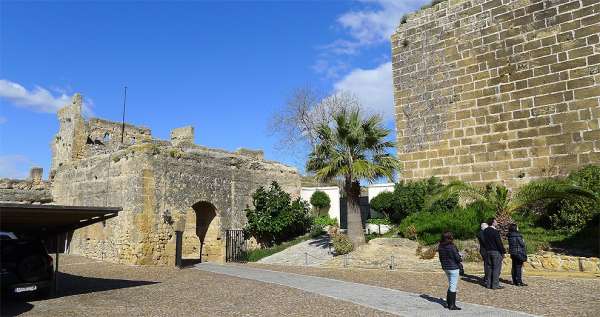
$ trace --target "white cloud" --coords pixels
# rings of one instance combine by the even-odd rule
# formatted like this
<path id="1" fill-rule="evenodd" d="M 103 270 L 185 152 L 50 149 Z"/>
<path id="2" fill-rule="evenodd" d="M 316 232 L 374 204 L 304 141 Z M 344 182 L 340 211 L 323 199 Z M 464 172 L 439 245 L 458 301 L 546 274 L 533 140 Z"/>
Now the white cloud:
<path id="1" fill-rule="evenodd" d="M 352 40 L 337 40 L 326 47 L 333 53 L 338 54 L 354 54 L 360 47 L 389 41 L 390 37 L 398 26 L 403 15 L 414 11 L 425 4 L 430 2 L 430 0 L 362 0 L 363 3 L 375 4 L 372 6 L 367 6 L 361 10 L 351 11 L 343 14 L 336 20 L 337 24 L 347 31 Z"/>
<path id="2" fill-rule="evenodd" d="M 362 104 L 368 111 L 380 114 L 387 120 L 392 119 L 394 112 L 392 73 L 392 67 L 391 62 L 386 62 L 373 69 L 363 69 L 359 68 L 355 69 L 334 84 L 335 90 L 342 91 L 347 91 L 355 95 L 360 100 Z"/>
<path id="3" fill-rule="evenodd" d="M 2 155 L 0 158 L 0 178 L 23 179 L 28 177 L 30 167 L 32 163 L 30 159 L 22 155 Z"/>
<path id="4" fill-rule="evenodd" d="M 55 96 L 48 90 L 42 87 L 37 86 L 31 90 L 28 90 L 20 84 L 4 79 L 0 79 L 0 97 L 7 100 L 16 106 L 28 109 L 37 112 L 50 113 L 54 113 L 66 104 L 70 102 L 71 97 L 64 93 L 64 92 L 59 95 Z M 84 102 L 83 109 L 84 113 L 91 114 L 92 102 L 88 100 Z"/>

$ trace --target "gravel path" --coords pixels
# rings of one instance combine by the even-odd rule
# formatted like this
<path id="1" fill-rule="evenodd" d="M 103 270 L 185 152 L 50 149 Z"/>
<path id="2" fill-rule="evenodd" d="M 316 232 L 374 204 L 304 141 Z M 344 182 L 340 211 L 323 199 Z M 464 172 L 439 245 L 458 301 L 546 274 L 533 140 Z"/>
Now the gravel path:
<path id="1" fill-rule="evenodd" d="M 256 263 L 286 265 L 294 265 L 298 266 L 303 265 L 314 266 L 318 266 L 332 259 L 333 257 L 330 253 L 329 242 L 330 244 L 330 239 L 328 235 L 325 235 L 318 238 L 305 241 L 292 246 L 282 251 L 261 259 Z"/>
<path id="2" fill-rule="evenodd" d="M 600 309 L 600 278 L 576 278 L 559 274 L 548 276 L 530 276 L 526 274 L 524 278 L 529 287 L 520 287 L 504 284 L 505 289 L 495 291 L 486 289 L 479 284 L 479 276 L 470 275 L 463 278 L 459 281 L 458 300 L 459 306 L 468 303 L 498 307 L 537 315 L 554 316 L 597 316 Z M 383 287 L 420 294 L 432 298 L 444 298 L 447 287 L 447 280 L 443 272 L 416 272 L 355 269 L 340 269 L 249 264 L 244 265 L 272 270 L 323 277 Z M 510 276 L 503 275 L 502 278 L 505 282 Z"/>
<path id="3" fill-rule="evenodd" d="M 106 263 L 75 256 L 61 256 L 60 297 L 44 300 L 17 301 L 3 297 L 0 306 L 0 315 L 5 316 L 14 316 L 20 314 L 24 316 L 184 316 L 357 316 L 392 316 L 391 314 L 354 304 L 287 287 L 192 269 L 180 270 L 168 267 L 142 266 L 130 266 Z"/>
<path id="4" fill-rule="evenodd" d="M 205 271 L 259 281 L 273 284 L 286 286 L 353 303 L 377 309 L 402 316 L 446 316 L 450 315 L 471 316 L 533 316 L 528 314 L 485 306 L 462 303 L 463 310 L 459 312 L 450 312 L 443 306 L 443 302 L 439 299 L 391 289 L 326 278 L 275 271 L 239 266 L 204 263 L 195 265 L 197 269 Z"/>

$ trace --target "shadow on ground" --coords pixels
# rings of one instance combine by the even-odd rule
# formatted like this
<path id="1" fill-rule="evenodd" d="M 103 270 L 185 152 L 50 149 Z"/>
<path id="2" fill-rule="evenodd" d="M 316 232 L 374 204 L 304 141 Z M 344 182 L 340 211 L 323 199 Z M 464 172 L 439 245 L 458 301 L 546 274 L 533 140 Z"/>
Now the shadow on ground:
<path id="1" fill-rule="evenodd" d="M 152 281 L 143 281 L 99 278 L 80 276 L 59 272 L 57 274 L 58 291 L 53 294 L 51 298 L 57 298 L 70 296 L 118 289 L 134 287 L 159 283 Z M 36 301 L 44 299 L 35 296 L 25 297 L 5 296 L 2 297 L 2 304 L 0 308 L 0 316 L 16 316 L 31 310 L 34 306 Z"/>
<path id="2" fill-rule="evenodd" d="M 432 297 L 432 296 L 425 294 L 421 294 L 420 297 L 430 302 L 436 303 L 442 305 L 440 306 L 446 307 L 446 301 L 441 298 Z"/>
<path id="3" fill-rule="evenodd" d="M 485 287 L 485 283 L 483 279 L 483 277 L 480 277 L 475 275 L 467 274 L 466 274 L 461 277 L 461 280 L 470 283 L 480 285 Z M 512 284 L 512 282 L 503 278 L 498 279 L 501 283 L 508 284 Z"/>
<path id="4" fill-rule="evenodd" d="M 317 247 L 324 249 L 326 249 L 330 247 L 330 237 L 327 235 L 323 235 L 319 237 L 314 239 L 310 242 L 309 241 L 309 245 Z"/>

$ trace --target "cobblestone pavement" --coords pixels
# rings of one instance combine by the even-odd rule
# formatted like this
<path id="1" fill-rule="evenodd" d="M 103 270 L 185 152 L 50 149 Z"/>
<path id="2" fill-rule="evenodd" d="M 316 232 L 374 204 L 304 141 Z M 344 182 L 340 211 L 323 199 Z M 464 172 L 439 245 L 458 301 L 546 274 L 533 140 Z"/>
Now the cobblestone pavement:
<path id="1" fill-rule="evenodd" d="M 301 265 L 318 266 L 332 259 L 333 257 L 330 253 L 330 246 L 329 248 L 330 239 L 328 235 L 325 235 L 318 238 L 305 241 L 292 246 L 272 255 L 259 260 L 258 263 L 268 264 L 291 265 Z"/>
<path id="2" fill-rule="evenodd" d="M 287 287 L 192 269 L 179 270 L 174 268 L 150 266 L 129 266 L 100 262 L 76 256 L 61 256 L 60 295 L 56 298 L 41 300 L 17 301 L 3 297 L 0 303 L 0 315 L 5 316 L 21 315 L 28 316 L 216 316 L 392 316 L 391 314 L 370 308 Z"/>
<path id="3" fill-rule="evenodd" d="M 526 287 L 518 287 L 506 284 L 511 277 L 503 274 L 501 282 L 505 288 L 501 290 L 489 290 L 480 285 L 480 274 L 471 274 L 467 269 L 467 275 L 459 281 L 458 290 L 458 304 L 469 303 L 496 307 L 539 315 L 552 316 L 597 316 L 600 309 L 600 278 L 589 275 L 585 278 L 580 278 L 565 274 L 544 273 L 547 276 L 535 276 L 525 275 L 523 280 L 530 285 Z M 432 298 L 444 298 L 447 287 L 447 280 L 440 268 L 437 272 L 426 272 L 354 269 L 301 267 L 255 264 L 244 264 L 246 266 L 293 273 L 323 277 L 383 287 L 420 294 Z"/>
<path id="4" fill-rule="evenodd" d="M 247 266 L 225 265 L 205 263 L 195 265 L 196 269 L 270 283 L 277 285 L 282 285 L 334 298 L 343 300 L 403 316 L 446 316 L 450 315 L 471 316 L 533 316 L 533 315 L 486 306 L 462 303 L 463 310 L 459 312 L 450 312 L 443 305 L 445 301 L 430 296 L 368 285 L 320 277 L 254 268 Z"/>

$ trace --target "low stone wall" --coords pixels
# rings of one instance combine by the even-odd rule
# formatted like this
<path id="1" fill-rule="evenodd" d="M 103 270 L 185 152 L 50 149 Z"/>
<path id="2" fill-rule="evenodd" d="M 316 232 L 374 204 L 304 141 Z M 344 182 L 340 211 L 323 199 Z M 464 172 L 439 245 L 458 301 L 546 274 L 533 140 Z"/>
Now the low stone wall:
<path id="1" fill-rule="evenodd" d="M 567 272 L 575 272 L 600 273 L 600 259 L 595 257 L 582 257 L 562 255 L 549 252 L 545 252 L 542 254 L 534 254 L 528 255 L 528 262 L 524 263 L 524 270 L 531 270 L 558 271 Z M 510 268 L 511 264 L 511 260 L 508 255 L 504 260 L 504 268 Z"/>
<path id="2" fill-rule="evenodd" d="M 45 181 L 23 180 L 5 179 L 0 179 L 0 202 L 31 203 L 49 203 L 53 201 L 50 189 L 50 183 Z"/>

